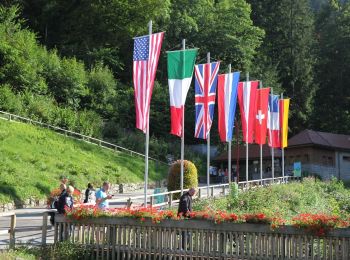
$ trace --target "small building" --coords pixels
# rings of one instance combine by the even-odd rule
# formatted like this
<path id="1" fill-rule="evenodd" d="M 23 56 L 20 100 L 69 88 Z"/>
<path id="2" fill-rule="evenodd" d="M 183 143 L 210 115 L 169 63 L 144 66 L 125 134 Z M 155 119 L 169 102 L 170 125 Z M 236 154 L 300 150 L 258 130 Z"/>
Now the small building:
<path id="1" fill-rule="evenodd" d="M 286 171 L 291 172 L 293 171 L 293 166 L 294 162 L 301 162 L 302 172 L 318 175 L 324 179 L 328 179 L 333 176 L 346 181 L 350 181 L 350 135 L 344 135 L 313 131 L 314 130 L 304 130 L 288 140 L 288 146 L 285 150 L 285 161 Z"/>
<path id="2" fill-rule="evenodd" d="M 320 132 L 309 130 L 304 130 L 288 140 L 288 146 L 285 150 L 285 175 L 293 175 L 294 162 L 301 162 L 301 169 L 304 174 L 318 175 L 323 179 L 329 179 L 333 176 L 346 181 L 350 181 L 350 135 L 344 135 Z M 245 144 L 241 145 L 232 145 L 232 167 L 234 172 L 238 167 L 240 181 L 244 181 L 246 174 L 246 151 Z M 249 144 L 248 149 L 248 167 L 250 180 L 260 178 L 260 146 L 255 144 Z M 272 157 L 271 153 L 272 149 L 267 145 L 263 145 L 262 155 L 263 161 L 263 178 L 271 178 Z M 282 162 L 281 149 L 274 149 L 275 173 L 275 177 L 282 175 Z M 219 168 L 226 169 L 228 164 L 228 152 L 223 152 L 213 160 L 213 164 Z"/>
<path id="3" fill-rule="evenodd" d="M 246 148 L 245 144 L 237 146 L 238 145 L 232 145 L 231 156 L 231 160 L 232 170 L 235 174 L 238 168 L 239 178 L 240 181 L 244 181 L 246 178 Z M 260 179 L 260 146 L 256 144 L 248 144 L 248 172 L 249 180 Z M 262 145 L 263 171 L 263 178 L 272 178 L 272 149 L 267 145 Z M 219 168 L 225 169 L 228 168 L 228 152 L 223 152 L 217 157 L 213 160 L 213 164 L 214 164 Z M 281 149 L 274 149 L 274 159 L 275 169 L 274 173 L 275 177 L 281 176 L 282 169 L 281 166 Z"/>

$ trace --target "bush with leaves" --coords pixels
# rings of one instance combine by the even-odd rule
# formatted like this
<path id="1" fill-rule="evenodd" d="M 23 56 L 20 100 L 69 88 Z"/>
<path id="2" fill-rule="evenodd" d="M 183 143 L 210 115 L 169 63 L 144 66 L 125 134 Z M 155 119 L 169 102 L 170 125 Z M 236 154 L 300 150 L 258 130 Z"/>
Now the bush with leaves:
<path id="1" fill-rule="evenodd" d="M 197 169 L 195 165 L 190 161 L 186 160 L 184 160 L 184 168 L 183 185 L 184 189 L 186 189 L 194 187 L 198 187 L 198 178 Z M 181 161 L 179 160 L 172 164 L 169 170 L 168 177 L 168 191 L 180 190 L 181 188 L 180 182 L 181 176 Z M 174 194 L 174 198 L 176 199 L 179 195 L 178 194 Z"/>
<path id="2" fill-rule="evenodd" d="M 16 114 L 20 114 L 22 112 L 23 108 L 21 100 L 12 92 L 11 87 L 7 84 L 3 85 L 0 85 L 0 110 Z"/>

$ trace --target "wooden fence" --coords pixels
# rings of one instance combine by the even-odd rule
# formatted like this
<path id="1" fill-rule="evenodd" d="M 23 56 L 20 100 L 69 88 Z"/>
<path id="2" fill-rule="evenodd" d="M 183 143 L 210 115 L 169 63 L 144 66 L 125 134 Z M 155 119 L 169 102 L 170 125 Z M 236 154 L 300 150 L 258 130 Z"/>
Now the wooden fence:
<path id="1" fill-rule="evenodd" d="M 0 229 L 0 235 L 7 234 L 9 234 L 9 248 L 14 248 L 16 244 L 16 236 L 18 233 L 34 231 L 41 231 L 41 241 L 40 245 L 46 245 L 47 240 L 48 220 L 50 211 L 51 212 L 56 214 L 56 210 L 45 210 L 45 211 L 38 213 L 30 214 L 33 215 L 41 215 L 43 220 L 42 225 L 37 227 L 17 227 L 17 222 L 16 224 L 17 219 L 16 214 L 14 211 L 8 212 L 1 212 L 0 214 L 0 218 L 5 217 L 10 217 L 10 220 L 9 229 Z"/>
<path id="2" fill-rule="evenodd" d="M 165 220 L 157 224 L 148 219 L 144 222 L 130 218 L 102 218 L 77 221 L 71 221 L 62 216 L 56 216 L 55 234 L 54 238 L 56 242 L 62 240 L 69 240 L 76 243 L 80 243 L 93 253 L 93 258 L 100 259 L 203 259 L 318 259 L 349 260 L 350 256 L 349 250 L 350 244 L 350 229 L 338 229 L 334 230 L 324 237 L 313 236 L 291 226 L 286 227 L 272 231 L 269 225 L 251 224 L 238 224 L 228 223 L 216 224 L 212 222 L 203 220 L 187 220 L 181 221 Z"/>

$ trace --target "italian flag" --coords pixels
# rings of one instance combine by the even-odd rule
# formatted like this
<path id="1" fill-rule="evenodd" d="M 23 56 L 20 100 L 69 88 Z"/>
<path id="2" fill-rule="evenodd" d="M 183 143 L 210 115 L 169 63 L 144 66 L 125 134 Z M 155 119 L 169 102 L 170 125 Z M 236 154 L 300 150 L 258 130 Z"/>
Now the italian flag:
<path id="1" fill-rule="evenodd" d="M 195 61 L 197 53 L 197 49 L 191 49 L 187 50 L 172 51 L 167 53 L 168 75 L 168 79 L 170 98 L 171 124 L 171 134 L 181 137 L 182 133 L 182 119 L 186 97 L 191 83 L 193 74 Z"/>

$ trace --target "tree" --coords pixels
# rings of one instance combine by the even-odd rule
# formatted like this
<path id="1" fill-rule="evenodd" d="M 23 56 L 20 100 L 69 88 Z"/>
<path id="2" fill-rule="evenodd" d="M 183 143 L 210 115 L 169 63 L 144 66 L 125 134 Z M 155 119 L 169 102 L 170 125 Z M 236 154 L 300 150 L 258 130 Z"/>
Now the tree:
<path id="1" fill-rule="evenodd" d="M 269 63 L 272 68 L 276 68 L 278 75 L 278 81 L 284 90 L 284 96 L 292 98 L 290 112 L 291 110 L 290 126 L 292 131 L 296 132 L 302 129 L 310 126 L 309 120 L 313 109 L 313 101 L 316 89 L 316 85 L 314 81 L 314 73 L 313 71 L 315 62 L 314 43 L 314 27 L 313 14 L 311 11 L 308 0 L 282 0 L 278 1 L 270 0 L 249 0 L 252 6 L 253 14 L 252 18 L 256 25 L 262 27 L 266 33 L 265 39 L 259 51 L 266 57 L 270 59 Z"/>
<path id="2" fill-rule="evenodd" d="M 337 1 L 330 1 L 328 5 L 324 6 L 318 15 L 317 24 L 317 37 L 319 48 L 318 56 L 319 56 L 317 68 L 317 77 L 319 84 L 319 88 L 316 93 L 315 104 L 315 109 L 313 119 L 314 127 L 321 130 L 340 133 L 349 134 L 350 124 L 350 77 L 349 73 L 350 69 L 350 51 L 349 47 L 350 43 L 350 3 L 342 4 Z"/>

